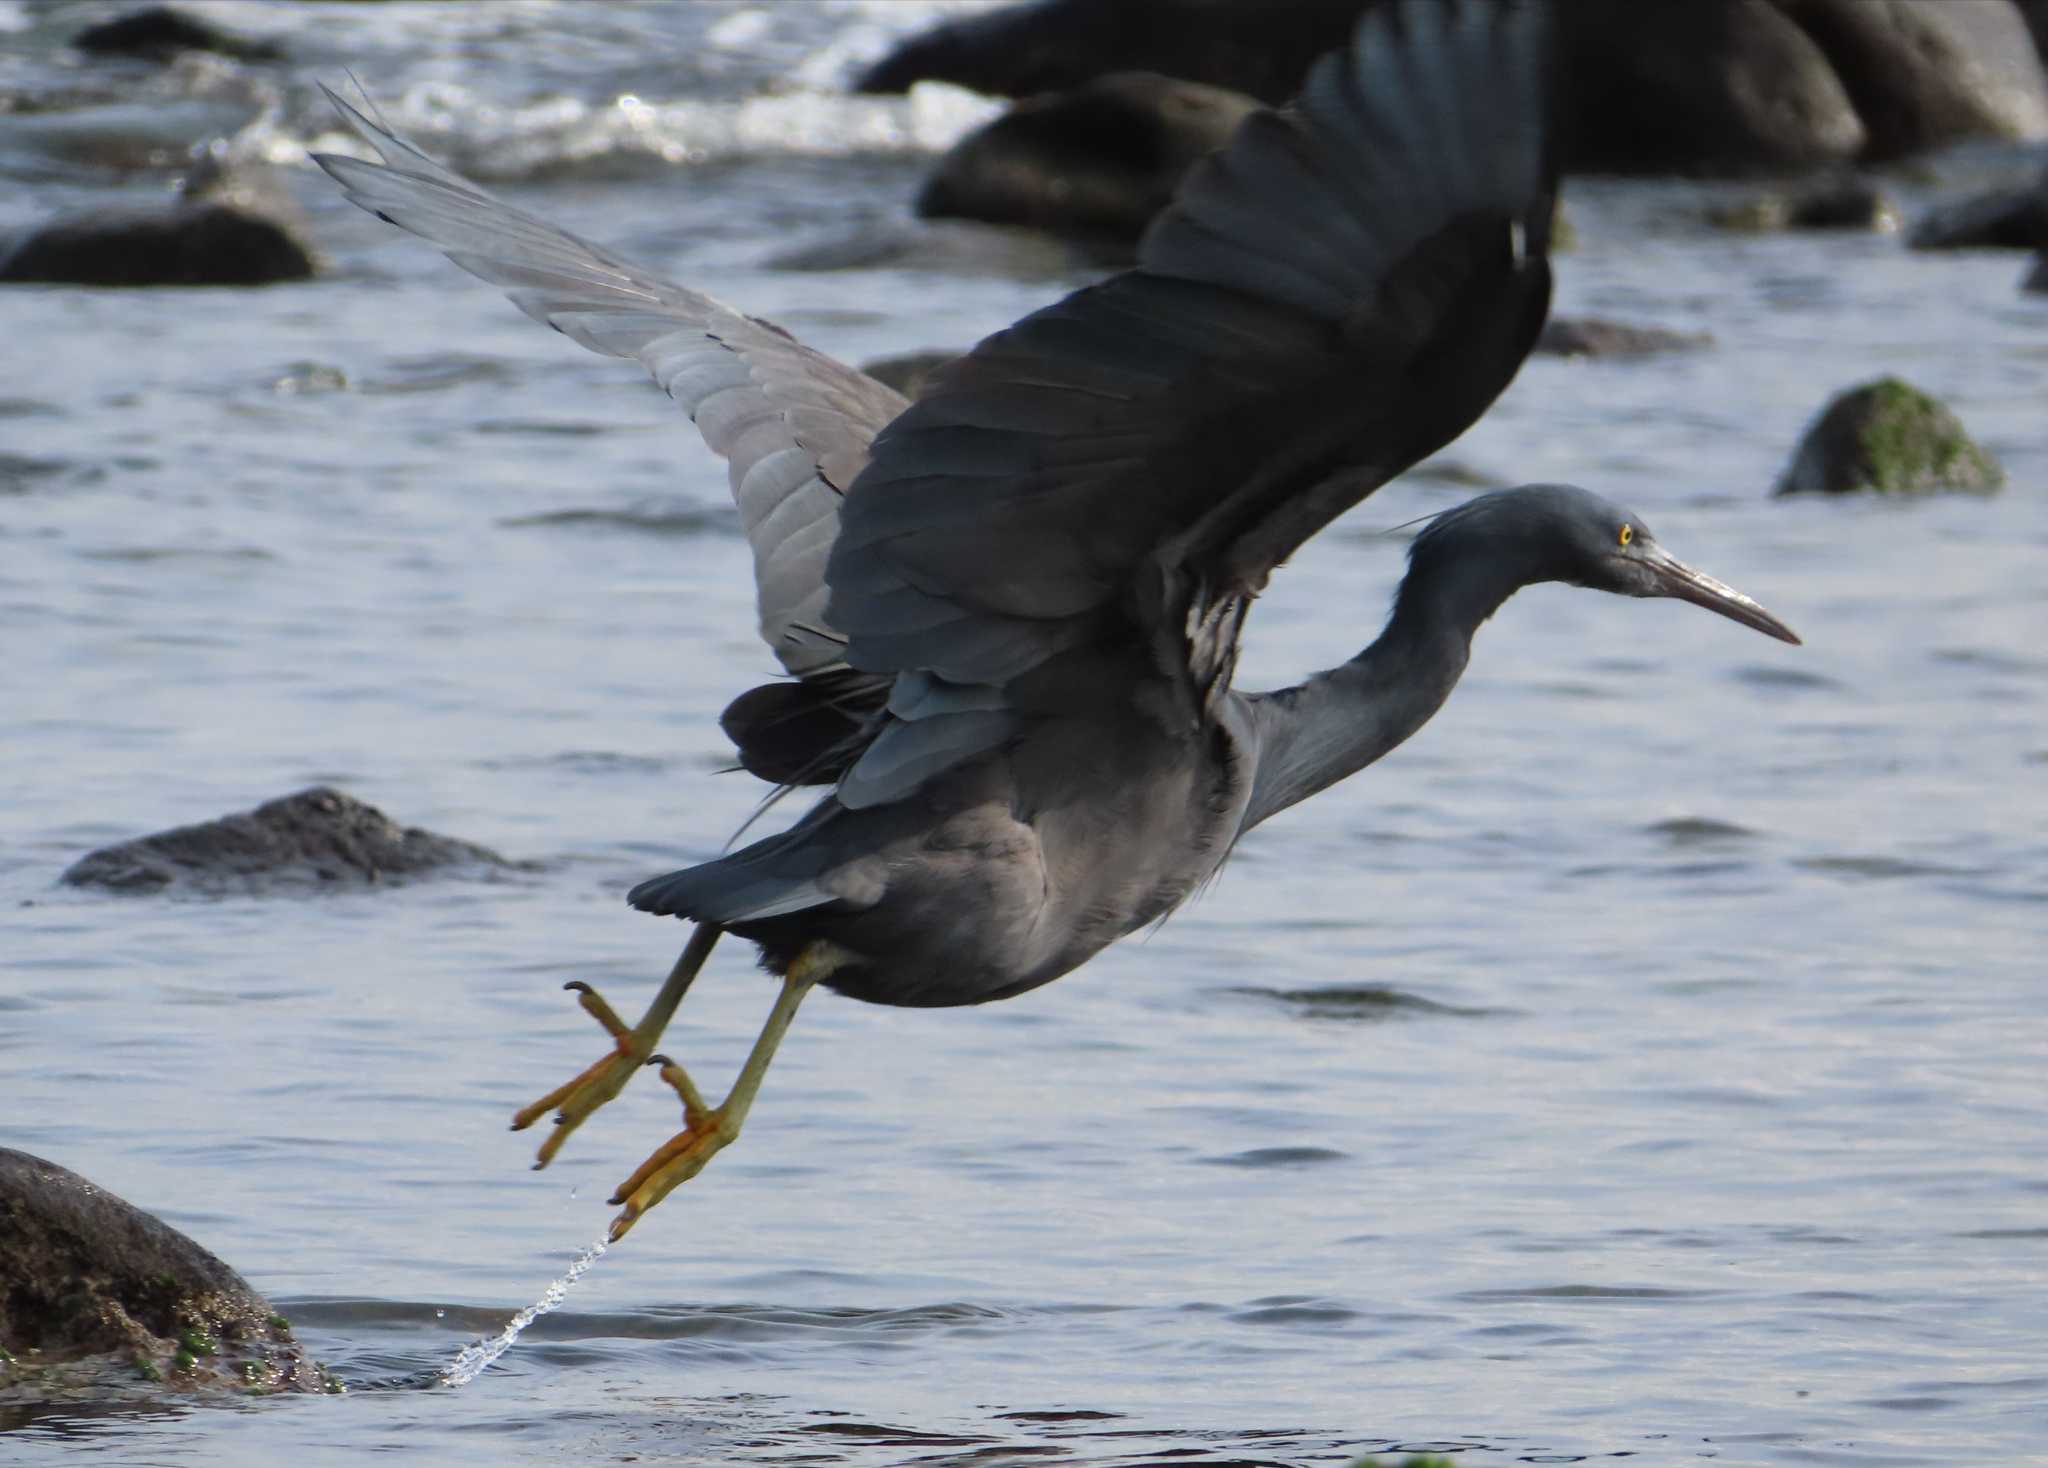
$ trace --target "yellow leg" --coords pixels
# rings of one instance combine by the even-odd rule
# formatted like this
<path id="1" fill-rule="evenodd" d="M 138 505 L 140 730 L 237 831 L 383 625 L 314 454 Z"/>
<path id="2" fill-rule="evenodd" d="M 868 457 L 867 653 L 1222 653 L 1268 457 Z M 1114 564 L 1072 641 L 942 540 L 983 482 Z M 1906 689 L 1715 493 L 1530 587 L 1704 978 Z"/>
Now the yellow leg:
<path id="1" fill-rule="evenodd" d="M 637 1026 L 627 1027 L 605 1000 L 586 984 L 574 981 L 564 987 L 579 993 L 578 1003 L 614 1038 L 614 1051 L 565 1084 L 514 1114 L 512 1130 L 523 1130 L 553 1110 L 556 1114 L 555 1127 L 538 1152 L 535 1169 L 546 1167 L 572 1133 L 590 1115 L 617 1095 L 648 1058 L 722 930 L 713 924 L 698 925 L 657 996 Z"/>
<path id="2" fill-rule="evenodd" d="M 680 1184 L 697 1175 L 714 1156 L 737 1137 L 767 1069 L 801 1002 L 815 984 L 841 963 L 839 952 L 816 942 L 802 951 L 784 976 L 781 993 L 726 1099 L 716 1107 L 707 1106 L 686 1072 L 667 1057 L 655 1056 L 662 1078 L 680 1094 L 684 1109 L 685 1128 L 655 1151 L 617 1190 L 610 1201 L 624 1206 L 611 1225 L 609 1240 L 617 1243 L 643 1215 Z"/>

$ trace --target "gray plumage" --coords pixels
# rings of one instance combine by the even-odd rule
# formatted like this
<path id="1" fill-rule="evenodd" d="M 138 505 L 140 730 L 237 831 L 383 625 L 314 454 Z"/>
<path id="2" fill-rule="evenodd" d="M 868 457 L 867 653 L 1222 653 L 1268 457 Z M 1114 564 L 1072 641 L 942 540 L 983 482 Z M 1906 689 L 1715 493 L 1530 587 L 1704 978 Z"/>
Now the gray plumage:
<path id="1" fill-rule="evenodd" d="M 337 100 L 386 165 L 321 158 L 355 201 L 421 236 L 587 347 L 642 361 L 724 456 L 754 553 L 764 636 L 796 680 L 743 694 L 725 718 L 749 768 L 779 782 L 837 781 L 790 831 L 633 889 L 634 906 L 725 927 L 755 941 L 778 972 L 818 939 L 840 956 L 828 985 L 873 1002 L 948 1006 L 1006 997 L 1059 977 L 1120 936 L 1167 913 L 1213 874 L 1246 830 L 1386 753 L 1434 714 L 1464 669 L 1473 632 L 1518 586 L 1554 579 L 1632 595 L 1683 596 L 1789 642 L 1793 634 L 1752 602 L 1665 555 L 1637 518 L 1580 489 L 1543 485 L 1486 496 L 1437 519 L 1418 539 L 1387 630 L 1357 658 L 1288 691 L 1246 695 L 1231 686 L 1243 619 L 1273 569 L 1335 516 L 1463 431 L 1509 383 L 1540 331 L 1551 291 L 1546 241 L 1555 198 L 1548 10 L 1535 0 L 1399 0 L 1369 9 L 1348 48 L 1319 62 L 1293 108 L 1254 114 L 1228 146 L 1196 169 L 1142 241 L 1136 268 L 1029 316 L 942 371 L 917 404 L 704 296 L 670 284 L 493 199 Z"/>

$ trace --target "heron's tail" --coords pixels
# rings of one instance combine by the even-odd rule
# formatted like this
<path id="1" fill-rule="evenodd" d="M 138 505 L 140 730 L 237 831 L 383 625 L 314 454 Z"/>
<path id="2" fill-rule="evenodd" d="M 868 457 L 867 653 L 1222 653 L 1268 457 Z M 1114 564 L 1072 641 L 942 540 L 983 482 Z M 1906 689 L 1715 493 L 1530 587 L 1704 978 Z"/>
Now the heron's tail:
<path id="1" fill-rule="evenodd" d="M 642 882 L 629 891 L 628 900 L 634 908 L 657 915 L 686 918 L 743 931 L 750 924 L 815 908 L 839 900 L 809 875 L 792 872 L 788 844 L 783 837 L 772 837 L 719 859 Z"/>

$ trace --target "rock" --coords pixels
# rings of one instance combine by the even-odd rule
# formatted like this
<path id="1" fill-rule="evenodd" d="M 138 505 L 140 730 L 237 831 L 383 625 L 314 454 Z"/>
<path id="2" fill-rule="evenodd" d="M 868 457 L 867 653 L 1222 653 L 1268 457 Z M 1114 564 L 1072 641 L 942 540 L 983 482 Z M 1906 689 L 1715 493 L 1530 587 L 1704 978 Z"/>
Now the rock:
<path id="1" fill-rule="evenodd" d="M 1776 0 L 1780 11 L 1817 44 L 1847 92 L 1868 135 L 1861 156 L 1865 161 L 1884 162 L 1973 138 L 2024 139 L 2048 135 L 2048 84 L 2024 18 L 2009 0 Z"/>
<path id="2" fill-rule="evenodd" d="M 1919 494 L 1949 491 L 1991 493 L 2003 485 L 2005 475 L 1996 460 L 1972 441 L 1956 416 L 1946 407 L 1898 379 L 1886 377 L 1837 395 L 1806 433 L 1792 463 L 1776 487 L 1776 493 L 1874 491 L 1893 494 Z"/>
<path id="3" fill-rule="evenodd" d="M 1689 0 L 1682 4 L 1643 4 L 1638 0 L 1566 0 L 1559 14 L 1559 39 L 1566 79 L 1561 122 L 1563 157 L 1571 170 L 1647 174 L 1674 172 L 1727 175 L 1796 170 L 1842 163 L 1857 157 L 1869 136 L 1845 88 L 1820 47 L 1770 0 Z"/>
<path id="4" fill-rule="evenodd" d="M 153 286 L 259 285 L 310 278 L 319 267 L 291 198 L 268 166 L 229 165 L 221 149 L 208 149 L 193 163 L 176 200 L 160 207 L 96 210 L 61 216 L 34 228 L 0 253 L 0 282 L 136 287 Z"/>
<path id="5" fill-rule="evenodd" d="M 1813 186 L 1757 195 L 1734 204 L 1709 208 L 1707 221 L 1721 228 L 1744 233 L 1771 233 L 1792 230 L 1852 230 L 1891 233 L 1900 228 L 1900 211 L 1887 193 L 1865 180 L 1850 178 L 1822 182 Z"/>
<path id="6" fill-rule="evenodd" d="M 91 25 L 73 37 L 72 46 L 89 54 L 132 56 L 165 62 L 183 50 L 205 51 L 243 60 L 276 59 L 281 53 L 275 45 L 232 35 L 197 17 L 163 6 L 152 6 Z"/>
<path id="7" fill-rule="evenodd" d="M 1653 5 L 1640 0 L 1558 0 L 1560 50 L 1570 79 L 1564 88 L 1564 162 L 1573 171 L 1735 173 L 1815 167 L 1864 157 L 1883 160 L 1968 137 L 2028 137 L 2048 134 L 2048 85 L 2013 0 L 1697 0 Z M 951 20 L 906 41 L 860 79 L 863 91 L 902 91 L 919 79 L 940 79 L 999 96 L 1070 90 L 1110 71 L 1143 70 L 1236 90 L 1272 103 L 1292 96 L 1315 57 L 1342 44 L 1367 0 L 1038 0 Z"/>
<path id="8" fill-rule="evenodd" d="M 17 1150 L 0 1148 L 0 1404 L 162 1395 L 171 1391 L 258 1393 L 327 1391 L 341 1389 L 293 1339 L 289 1323 L 222 1261 L 186 1236 L 69 1170 Z"/>
<path id="9" fill-rule="evenodd" d="M 961 140 L 939 162 L 915 201 L 918 214 L 1027 225 L 1063 233 L 1103 234 L 1134 243 L 1192 165 L 1224 143 L 1257 102 L 1244 94 L 1147 73 L 1121 73 L 1098 78 L 1071 92 L 1030 98 Z"/>
<path id="10" fill-rule="evenodd" d="M 278 891 L 342 885 L 362 886 L 450 867 L 505 869 L 515 865 L 487 848 L 415 828 L 401 828 L 378 810 L 329 787 L 314 787 L 220 820 L 178 828 L 97 850 L 80 859 L 63 874 L 64 883 L 130 893 L 153 893 L 172 887 L 206 893 Z"/>
<path id="11" fill-rule="evenodd" d="M 162 210 L 105 210 L 63 216 L 38 227 L 0 256 L 0 281 L 124 287 L 258 285 L 309 278 L 316 270 L 311 250 L 277 222 L 227 203 L 177 204 Z"/>
<path id="12" fill-rule="evenodd" d="M 1711 334 L 1674 331 L 1665 328 L 1636 326 L 1599 318 L 1552 317 L 1546 324 L 1534 349 L 1539 354 L 1573 357 L 1627 358 L 1698 349 L 1714 344 Z"/>
<path id="13" fill-rule="evenodd" d="M 2048 0 L 2018 0 L 2019 8 L 2033 36 L 2036 47 L 2044 62 L 2048 62 Z"/>
<path id="14" fill-rule="evenodd" d="M 1292 97 L 1313 60 L 1345 42 L 1366 0 L 1078 0 L 1041 0 L 955 18 L 906 40 L 857 80 L 862 92 L 902 92 L 921 79 L 944 80 L 989 95 L 1020 97 L 1075 89 L 1109 72 L 1145 71 L 1231 89 L 1274 104 Z"/>
<path id="15" fill-rule="evenodd" d="M 1244 117 L 1261 105 L 1249 95 L 1146 73 L 1122 73 L 1096 79 L 1074 91 L 1031 98 L 959 141 L 936 165 L 916 200 L 917 213 L 927 218 L 959 218 L 1045 229 L 1062 236 L 1100 265 L 1126 266 L 1150 218 L 1169 201 L 1190 166 L 1225 143 Z M 1576 232 L 1560 204 L 1553 214 L 1551 247 L 1555 254 L 1576 249 Z"/>
<path id="16" fill-rule="evenodd" d="M 2021 285 L 2024 291 L 2048 293 L 2048 250 L 2035 258 L 2031 271 Z"/>
<path id="17" fill-rule="evenodd" d="M 959 353 L 939 351 L 919 351 L 874 359 L 862 364 L 860 370 L 913 400 L 921 395 L 931 376 L 938 368 L 956 359 Z"/>
<path id="18" fill-rule="evenodd" d="M 1993 191 L 1934 211 L 1917 222 L 1907 240 L 1912 248 L 1926 250 L 1993 248 L 2048 250 L 2048 178 L 2033 186 Z"/>

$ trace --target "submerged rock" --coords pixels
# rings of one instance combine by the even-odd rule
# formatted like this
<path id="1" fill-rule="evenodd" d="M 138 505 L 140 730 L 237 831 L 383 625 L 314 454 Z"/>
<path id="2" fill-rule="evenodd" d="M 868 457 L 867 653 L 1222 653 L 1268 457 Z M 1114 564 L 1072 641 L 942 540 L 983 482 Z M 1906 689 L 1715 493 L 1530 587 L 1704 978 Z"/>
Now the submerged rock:
<path id="1" fill-rule="evenodd" d="M 1666 328 L 1637 326 L 1595 317 L 1552 317 L 1545 325 L 1534 350 L 1540 354 L 1574 357 L 1626 358 L 1700 349 L 1714 344 L 1711 334 L 1675 331 Z"/>
<path id="2" fill-rule="evenodd" d="M 204 51 L 244 60 L 276 59 L 281 53 L 275 45 L 234 35 L 192 15 L 164 6 L 150 6 L 85 27 L 73 38 L 72 46 L 89 54 L 132 56 L 165 62 L 184 50 Z"/>
<path id="3" fill-rule="evenodd" d="M 902 92 L 919 80 L 940 79 L 990 95 L 1020 97 L 1072 89 L 1112 71 L 1148 71 L 1239 91 L 1270 103 L 1293 96 L 1316 57 L 1343 44 L 1368 0 L 1060 0 L 1039 0 L 956 17 L 907 39 L 858 79 L 857 90 L 873 93 Z"/>
<path id="4" fill-rule="evenodd" d="M 1955 415 L 1939 402 L 1898 379 L 1887 377 L 1849 390 L 1836 397 L 1806 433 L 1794 459 L 1776 487 L 1776 493 L 1873 491 L 1894 494 L 1920 494 L 1951 491 L 1990 493 L 2003 486 L 2004 474 L 1996 460 L 1973 442 Z"/>
<path id="5" fill-rule="evenodd" d="M 919 215 L 1021 224 L 1063 232 L 1099 233 L 1134 242 L 1156 212 L 1166 204 L 1187 168 L 1223 144 L 1257 102 L 1242 93 L 1147 73 L 1122 73 L 1097 78 L 1073 92 L 1033 97 L 959 141 L 938 163 L 915 201 Z"/>
<path id="6" fill-rule="evenodd" d="M 161 206 L 95 210 L 60 216 L 35 227 L 0 252 L 0 281 L 123 287 L 160 286 L 258 285 L 310 278 L 318 269 L 317 256 L 305 239 L 302 220 L 274 171 L 265 166 L 229 164 L 223 153 L 209 150 L 196 160 L 177 198 Z"/>
<path id="7" fill-rule="evenodd" d="M 1852 230 L 1888 233 L 1898 230 L 1901 216 L 1897 206 L 1887 193 L 1866 180 L 1850 178 L 1826 181 L 1810 187 L 1760 194 L 1736 203 L 1708 209 L 1707 220 L 1720 228 L 1743 233 L 1772 233 L 1793 230 Z"/>
<path id="8" fill-rule="evenodd" d="M 175 829 L 97 850 L 80 859 L 62 875 L 65 883 L 124 892 L 157 892 L 172 887 L 207 893 L 280 891 L 341 885 L 361 886 L 449 867 L 509 868 L 515 865 L 488 848 L 395 823 L 377 809 L 329 787 L 314 787 L 267 803 L 250 812 Z"/>
<path id="9" fill-rule="evenodd" d="M 123 287 L 154 286 L 260 285 L 311 277 L 315 260 L 307 247 L 276 221 L 229 204 L 203 203 L 156 210 L 96 211 L 60 217 L 32 231 L 0 257 L 0 281 Z"/>
<path id="10" fill-rule="evenodd" d="M 2031 292 L 2048 292 L 2048 251 L 2035 258 L 2031 271 L 2022 284 L 2022 289 Z"/>
<path id="11" fill-rule="evenodd" d="M 1907 241 L 1915 249 L 1930 250 L 1988 248 L 2048 250 L 2048 176 L 2031 187 L 1997 190 L 1934 211 L 1917 222 Z"/>
<path id="12" fill-rule="evenodd" d="M 65 1168 L 19 1151 L 0 1148 L 0 1407 L 195 1392 L 321 1392 L 340 1388 L 294 1339 L 289 1324 L 228 1265 L 177 1230 Z"/>
<path id="13" fill-rule="evenodd" d="M 2024 138 L 2048 133 L 2048 88 L 2021 14 L 2009 0 L 1797 0 L 1558 0 L 1558 42 L 1571 84 L 1563 90 L 1566 165 L 1575 170 L 1635 172 L 1747 172 L 1891 158 L 1971 137 Z M 1272 103 L 1292 97 L 1315 58 L 1342 44 L 1369 0 L 1040 0 L 954 18 L 907 40 L 860 78 L 862 91 L 903 91 L 920 79 L 944 80 L 994 95 L 1022 96 L 1072 89 L 1108 72 L 1143 70 L 1236 90 Z"/>

